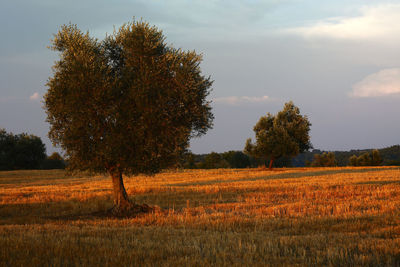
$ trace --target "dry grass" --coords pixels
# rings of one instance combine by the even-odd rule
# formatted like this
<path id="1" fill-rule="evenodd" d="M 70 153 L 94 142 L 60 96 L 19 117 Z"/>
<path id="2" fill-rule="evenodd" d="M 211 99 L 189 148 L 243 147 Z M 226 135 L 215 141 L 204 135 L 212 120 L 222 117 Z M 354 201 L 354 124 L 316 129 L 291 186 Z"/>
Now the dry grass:
<path id="1" fill-rule="evenodd" d="M 75 265 L 128 266 L 187 265 L 192 266 L 223 265 L 246 266 L 285 265 L 314 266 L 326 265 L 337 266 L 343 265 L 400 266 L 400 168 L 310 168 L 305 169 L 280 169 L 272 172 L 265 170 L 214 170 L 166 172 L 152 177 L 139 176 L 125 179 L 127 190 L 134 202 L 160 206 L 165 212 L 142 215 L 135 218 L 119 219 L 95 215 L 112 207 L 111 190 L 111 179 L 104 176 L 67 176 L 61 171 L 32 171 L 0 172 L 0 264 L 6 266 L 66 266 Z"/>

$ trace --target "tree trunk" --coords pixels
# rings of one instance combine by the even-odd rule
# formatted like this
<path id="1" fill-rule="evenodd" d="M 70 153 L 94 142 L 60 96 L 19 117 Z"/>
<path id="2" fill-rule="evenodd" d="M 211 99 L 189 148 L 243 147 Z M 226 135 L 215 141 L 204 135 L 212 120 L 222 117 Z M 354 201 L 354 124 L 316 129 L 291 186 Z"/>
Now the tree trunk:
<path id="1" fill-rule="evenodd" d="M 273 166 L 274 160 L 272 157 L 270 160 L 269 166 L 269 170 L 272 170 Z"/>
<path id="2" fill-rule="evenodd" d="M 114 172 L 110 173 L 112 180 L 113 185 L 114 201 L 114 210 L 117 212 L 122 212 L 125 210 L 129 209 L 129 208 L 131 204 L 129 201 L 123 182 L 122 173 L 120 172 Z"/>

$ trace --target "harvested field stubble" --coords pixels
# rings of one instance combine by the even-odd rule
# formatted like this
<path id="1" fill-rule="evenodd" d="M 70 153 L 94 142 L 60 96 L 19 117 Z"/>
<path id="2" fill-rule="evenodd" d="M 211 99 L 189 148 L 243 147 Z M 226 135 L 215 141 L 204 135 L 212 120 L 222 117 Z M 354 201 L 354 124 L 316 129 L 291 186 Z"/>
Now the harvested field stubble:
<path id="1" fill-rule="evenodd" d="M 106 176 L 65 176 L 64 171 L 28 171 L 0 172 L 0 263 L 5 266 L 40 265 L 62 266 L 67 265 L 141 266 L 168 265 L 256 265 L 298 265 L 302 266 L 345 265 L 395 266 L 400 264 L 400 168 L 370 168 L 330 168 L 280 169 L 272 171 L 250 169 L 238 170 L 221 169 L 217 170 L 171 171 L 151 177 L 141 176 L 125 178 L 128 193 L 134 202 L 160 206 L 163 210 L 130 218 L 115 218 L 105 215 L 107 210 L 112 207 L 112 191 L 111 179 Z"/>

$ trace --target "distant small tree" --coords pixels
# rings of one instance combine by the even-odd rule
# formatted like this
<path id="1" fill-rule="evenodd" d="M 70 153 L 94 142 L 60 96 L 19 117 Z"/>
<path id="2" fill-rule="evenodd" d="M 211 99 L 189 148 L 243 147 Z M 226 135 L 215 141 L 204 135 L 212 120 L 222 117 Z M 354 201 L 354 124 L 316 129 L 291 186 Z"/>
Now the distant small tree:
<path id="1" fill-rule="evenodd" d="M 202 135 L 211 127 L 213 117 L 209 103 L 206 99 L 212 84 L 211 78 L 202 76 L 200 68 L 201 56 L 192 51 L 185 52 L 167 45 L 161 31 L 142 21 L 126 24 L 101 41 L 82 32 L 74 25 L 64 25 L 54 37 L 51 48 L 59 52 L 60 58 L 53 67 L 54 71 L 47 84 L 49 90 L 45 96 L 45 107 L 50 125 L 49 136 L 53 143 L 62 147 L 65 152 L 69 168 L 75 170 L 89 170 L 93 172 L 109 173 L 113 184 L 114 202 L 113 214 L 123 214 L 140 208 L 129 201 L 123 181 L 123 175 L 153 174 L 176 163 L 188 146 L 190 138 Z"/>
<path id="2" fill-rule="evenodd" d="M 250 165 L 251 165 L 249 156 L 245 154 L 241 151 L 227 151 L 229 152 L 225 152 L 222 154 L 222 158 L 226 160 L 231 168 L 243 168 L 250 167 Z"/>
<path id="3" fill-rule="evenodd" d="M 244 151 L 248 154 L 254 156 L 255 158 L 270 159 L 269 169 L 272 169 L 274 161 L 282 156 L 293 157 L 312 148 L 309 133 L 311 124 L 306 116 L 302 116 L 298 107 L 294 106 L 293 102 L 287 102 L 282 111 L 278 112 L 275 116 L 269 113 L 265 116 L 261 117 L 257 124 L 254 127 L 256 139 L 256 144 L 252 143 L 251 139 L 247 139 Z"/>
<path id="4" fill-rule="evenodd" d="M 367 152 L 364 153 L 358 157 L 358 166 L 370 166 L 371 164 L 371 157 L 369 153 Z"/>
<path id="5" fill-rule="evenodd" d="M 221 154 L 215 152 L 211 152 L 205 156 L 204 161 L 198 166 L 201 168 L 208 169 L 225 168 L 229 168 L 229 164 L 221 155 Z"/>
<path id="6" fill-rule="evenodd" d="M 188 151 L 187 152 L 183 154 L 181 161 L 181 166 L 186 169 L 194 169 L 196 168 L 195 161 L 195 156 L 192 152 Z"/>
<path id="7" fill-rule="evenodd" d="M 352 155 L 349 159 L 349 166 L 358 166 L 358 157 L 356 155 Z"/>
<path id="8" fill-rule="evenodd" d="M 376 149 L 371 152 L 371 166 L 378 166 L 382 165 L 382 163 L 383 161 L 381 156 L 379 150 L 376 150 Z"/>
<path id="9" fill-rule="evenodd" d="M 45 146 L 40 137 L 33 135 L 29 135 L 25 133 L 21 133 L 23 134 L 16 135 L 16 150 L 17 152 L 15 160 L 16 168 L 19 169 L 39 169 L 42 162 L 46 157 L 46 150 Z"/>
<path id="10" fill-rule="evenodd" d="M 314 155 L 314 159 L 311 163 L 311 166 L 314 167 L 333 167 L 337 166 L 337 162 L 335 158 L 335 154 L 332 152 L 325 152 L 322 154 L 316 154 Z"/>
<path id="11" fill-rule="evenodd" d="M 65 163 L 63 158 L 59 153 L 55 152 L 54 152 L 44 160 L 42 164 L 42 169 L 64 169 L 65 167 Z"/>
<path id="12" fill-rule="evenodd" d="M 379 152 L 382 158 L 382 164 L 387 165 L 395 166 L 399 166 L 400 164 L 400 145 L 394 145 L 386 148 L 380 149 L 379 148 Z"/>
<path id="13" fill-rule="evenodd" d="M 374 150 L 370 152 L 371 153 L 366 152 L 357 157 L 356 155 L 351 156 L 349 159 L 349 165 L 352 166 L 378 166 L 382 165 L 382 159 L 380 155 L 379 150 Z"/>

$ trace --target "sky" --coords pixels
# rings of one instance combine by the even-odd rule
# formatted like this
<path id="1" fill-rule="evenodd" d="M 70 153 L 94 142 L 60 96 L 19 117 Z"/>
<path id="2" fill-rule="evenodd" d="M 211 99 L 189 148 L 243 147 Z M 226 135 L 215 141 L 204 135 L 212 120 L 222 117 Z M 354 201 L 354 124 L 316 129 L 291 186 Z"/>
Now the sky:
<path id="1" fill-rule="evenodd" d="M 328 151 L 387 147 L 400 143 L 400 1 L 352 0 L 323 1 L 317 0 L 242 0 L 71 0 L 67 1 L 47 0 L 1 0 L 0 8 L 0 127 L 16 134 L 24 132 L 40 136 L 46 145 L 48 154 L 56 150 L 47 137 L 49 127 L 43 107 L 43 95 L 47 92 L 46 81 L 52 74 L 52 66 L 59 55 L 47 48 L 53 36 L 63 24 L 72 23 L 100 40 L 128 21 L 143 19 L 162 30 L 169 45 L 186 50 L 193 50 L 203 55 L 202 73 L 215 81 L 208 99 L 213 102 L 214 126 L 206 135 L 192 140 L 190 148 L 194 153 L 224 152 L 230 150 L 243 150 L 247 138 L 254 138 L 253 125 L 268 112 L 274 114 L 283 108 L 283 104 L 291 100 L 312 123 L 310 135 L 314 148 Z"/>

